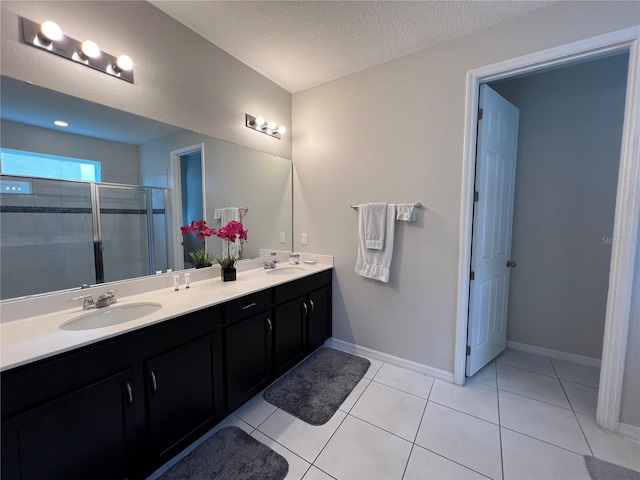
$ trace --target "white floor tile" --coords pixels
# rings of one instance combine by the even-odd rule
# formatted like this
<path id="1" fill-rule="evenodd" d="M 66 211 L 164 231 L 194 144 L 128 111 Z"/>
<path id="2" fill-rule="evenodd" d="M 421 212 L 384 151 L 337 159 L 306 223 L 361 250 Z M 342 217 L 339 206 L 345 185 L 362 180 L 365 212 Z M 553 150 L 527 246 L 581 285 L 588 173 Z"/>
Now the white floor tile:
<path id="1" fill-rule="evenodd" d="M 495 361 L 492 361 L 471 377 L 467 377 L 467 381 L 473 381 L 493 387 L 497 387 L 496 380 L 496 365 Z"/>
<path id="2" fill-rule="evenodd" d="M 486 421 L 437 404 L 430 401 L 427 406 L 416 440 L 417 444 L 462 465 L 492 478 L 501 478 L 501 460 L 499 427 Z"/>
<path id="3" fill-rule="evenodd" d="M 364 391 L 371 381 L 372 380 L 365 377 L 360 380 L 360 381 L 354 388 L 350 394 L 340 406 L 339 408 L 340 410 L 348 413 L 353 407 Z"/>
<path id="4" fill-rule="evenodd" d="M 486 477 L 465 467 L 416 445 L 412 451 L 406 471 L 403 480 L 486 480 Z"/>
<path id="5" fill-rule="evenodd" d="M 465 386 L 460 386 L 439 380 L 435 380 L 429 399 L 429 400 L 497 424 L 498 422 L 498 406 L 496 389 L 485 385 L 474 382 L 467 382 Z"/>
<path id="6" fill-rule="evenodd" d="M 374 380 L 378 382 L 398 389 L 426 399 L 429 397 L 429 393 L 432 387 L 434 380 L 433 378 L 413 371 L 385 363 L 375 375 Z"/>
<path id="7" fill-rule="evenodd" d="M 498 388 L 504 390 L 522 395 L 559 406 L 565 408 L 570 409 L 571 407 L 559 380 L 555 378 L 521 369 L 499 364 L 497 369 L 498 381 Z"/>
<path id="8" fill-rule="evenodd" d="M 234 415 L 242 419 L 242 420 L 256 428 L 274 412 L 277 410 L 277 407 L 266 401 L 263 396 L 262 392 L 255 396 L 241 407 L 233 413 Z"/>
<path id="9" fill-rule="evenodd" d="M 502 428 L 502 445 L 504 476 L 504 480 L 550 480 L 554 479 L 561 480 L 591 480 L 582 456 L 524 435 Z"/>
<path id="10" fill-rule="evenodd" d="M 289 469 L 285 480 L 301 480 L 309 469 L 311 465 L 307 462 L 289 450 L 260 432 L 256 430 L 252 434 L 251 436 L 284 457 L 287 461 L 289 465 Z"/>
<path id="11" fill-rule="evenodd" d="M 427 401 L 421 398 L 376 382 L 372 381 L 353 408 L 350 414 L 412 442 L 414 441 Z"/>
<path id="12" fill-rule="evenodd" d="M 313 462 L 329 440 L 345 417 L 346 413 L 338 410 L 334 415 L 326 424 L 319 426 L 311 425 L 279 409 L 274 413 L 259 427 L 258 430 L 311 463 Z"/>
<path id="13" fill-rule="evenodd" d="M 371 363 L 371 364 L 364 376 L 364 378 L 373 379 L 377 373 L 384 363 L 385 362 L 383 362 L 379 360 L 370 358 L 363 355 L 358 355 L 368 359 Z"/>
<path id="14" fill-rule="evenodd" d="M 413 444 L 354 417 L 348 416 L 336 432 L 316 461 L 315 465 L 335 478 L 343 480 L 401 480 Z"/>
<path id="15" fill-rule="evenodd" d="M 312 465 L 303 478 L 303 480 L 335 480 L 333 477 Z"/>
<path id="16" fill-rule="evenodd" d="M 564 380 L 561 381 L 561 382 L 568 397 L 571 405 L 574 411 L 595 417 L 597 406 L 598 388 L 574 383 Z"/>
<path id="17" fill-rule="evenodd" d="M 583 434 L 573 412 L 562 408 L 519 395 L 500 390 L 499 394 L 500 410 L 500 425 L 505 427 L 580 454 L 591 454 Z"/>
<path id="18" fill-rule="evenodd" d="M 555 372 L 552 366 L 549 358 L 517 350 L 507 349 L 496 359 L 497 364 L 501 364 L 510 366 L 549 376 L 556 376 Z"/>
<path id="19" fill-rule="evenodd" d="M 595 422 L 594 418 L 583 414 L 577 414 L 578 419 L 584 431 L 588 441 L 593 451 L 594 456 L 606 461 L 629 468 L 640 471 L 640 441 L 634 440 L 630 438 L 607 432 L 599 428 Z"/>
<path id="20" fill-rule="evenodd" d="M 561 379 L 573 382 L 598 388 L 599 384 L 600 368 L 577 364 L 555 359 L 552 359 L 557 375 Z"/>

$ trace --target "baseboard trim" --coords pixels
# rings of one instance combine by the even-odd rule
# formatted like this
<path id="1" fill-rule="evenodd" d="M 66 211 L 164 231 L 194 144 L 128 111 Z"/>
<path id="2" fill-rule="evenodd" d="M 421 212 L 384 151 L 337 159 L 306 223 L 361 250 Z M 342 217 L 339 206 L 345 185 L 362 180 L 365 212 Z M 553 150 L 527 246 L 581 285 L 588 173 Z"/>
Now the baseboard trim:
<path id="1" fill-rule="evenodd" d="M 619 429 L 618 433 L 626 437 L 628 437 L 636 441 L 640 441 L 640 426 L 630 425 L 631 424 L 619 423 Z"/>
<path id="2" fill-rule="evenodd" d="M 512 341 L 506 341 L 507 348 L 539 355 L 592 367 L 600 368 L 601 360 L 594 358 L 555 350 L 521 343 Z"/>
<path id="3" fill-rule="evenodd" d="M 425 365 L 405 359 L 381 352 L 331 337 L 325 342 L 325 346 L 331 347 L 339 350 L 358 355 L 358 354 L 403 368 L 441 380 L 451 383 L 453 383 L 453 373 Z"/>

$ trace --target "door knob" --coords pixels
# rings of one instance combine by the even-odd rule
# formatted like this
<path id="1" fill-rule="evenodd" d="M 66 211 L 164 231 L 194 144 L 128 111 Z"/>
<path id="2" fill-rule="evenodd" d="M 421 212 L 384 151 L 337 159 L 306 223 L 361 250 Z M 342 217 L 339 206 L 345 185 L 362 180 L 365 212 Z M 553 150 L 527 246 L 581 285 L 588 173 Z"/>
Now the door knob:
<path id="1" fill-rule="evenodd" d="M 517 263 L 513 261 L 508 260 L 510 261 L 507 261 L 507 267 L 510 268 L 510 267 L 515 268 L 517 265 Z"/>

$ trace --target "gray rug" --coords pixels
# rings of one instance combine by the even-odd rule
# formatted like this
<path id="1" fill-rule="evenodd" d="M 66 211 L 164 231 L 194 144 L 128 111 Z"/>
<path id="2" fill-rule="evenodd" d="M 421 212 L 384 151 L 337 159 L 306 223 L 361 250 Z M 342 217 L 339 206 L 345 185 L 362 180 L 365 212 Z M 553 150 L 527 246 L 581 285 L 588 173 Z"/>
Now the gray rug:
<path id="1" fill-rule="evenodd" d="M 158 480 L 202 480 L 206 479 L 227 480 L 281 480 L 286 477 L 289 467 L 288 462 L 280 455 L 265 445 L 256 440 L 237 427 L 226 427 L 216 433 L 170 469 Z"/>
<path id="2" fill-rule="evenodd" d="M 370 366 L 370 360 L 330 348 L 321 348 L 300 364 L 277 381 L 265 391 L 264 398 L 270 403 L 306 422 L 313 425 L 323 425 L 330 419 L 364 375 Z"/>
<path id="3" fill-rule="evenodd" d="M 593 480 L 640 480 L 640 472 L 610 463 L 592 456 L 584 456 L 589 474 Z"/>

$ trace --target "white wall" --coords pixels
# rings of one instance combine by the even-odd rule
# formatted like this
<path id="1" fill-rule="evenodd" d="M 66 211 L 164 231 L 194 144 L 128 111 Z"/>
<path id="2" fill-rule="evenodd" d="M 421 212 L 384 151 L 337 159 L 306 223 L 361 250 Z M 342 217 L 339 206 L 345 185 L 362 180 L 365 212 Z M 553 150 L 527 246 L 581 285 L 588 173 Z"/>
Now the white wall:
<path id="1" fill-rule="evenodd" d="M 101 163 L 102 182 L 139 185 L 138 155 L 137 146 L 90 137 L 62 132 L 51 129 L 42 128 L 6 120 L 2 120 L 0 126 L 0 146 L 4 148 L 97 161 Z"/>
<path id="2" fill-rule="evenodd" d="M 281 141 L 244 127 L 244 113 L 279 119 L 291 131 L 291 95 L 276 85 L 145 1 L 1 1 L 0 71 L 4 75 L 122 110 L 268 152 L 291 159 L 291 136 L 288 132 Z M 25 44 L 20 41 L 18 15 L 40 23 L 48 18 L 58 23 L 66 34 L 77 39 L 90 38 L 112 55 L 127 54 L 133 59 L 135 84 L 128 83 Z"/>
<path id="3" fill-rule="evenodd" d="M 296 236 L 294 250 L 335 254 L 334 337 L 450 372 L 454 370 L 454 354 L 460 210 L 465 107 L 466 73 L 471 69 L 637 24 L 640 19 L 636 3 L 614 2 L 559 2 L 507 22 L 296 94 L 293 99 L 294 141 L 294 221 Z M 407 202 L 420 201 L 426 206 L 418 213 L 418 222 L 398 225 L 390 283 L 386 285 L 357 276 L 353 271 L 356 258 L 357 214 L 349 204 L 371 201 Z M 309 245 L 301 246 L 298 235 L 308 233 Z"/>
<path id="4" fill-rule="evenodd" d="M 520 124 L 514 212 L 512 258 L 518 264 L 511 272 L 507 339 L 521 343 L 601 359 L 612 244 L 603 239 L 612 239 L 629 55 L 617 56 L 493 84 L 494 89 L 520 109 Z"/>

